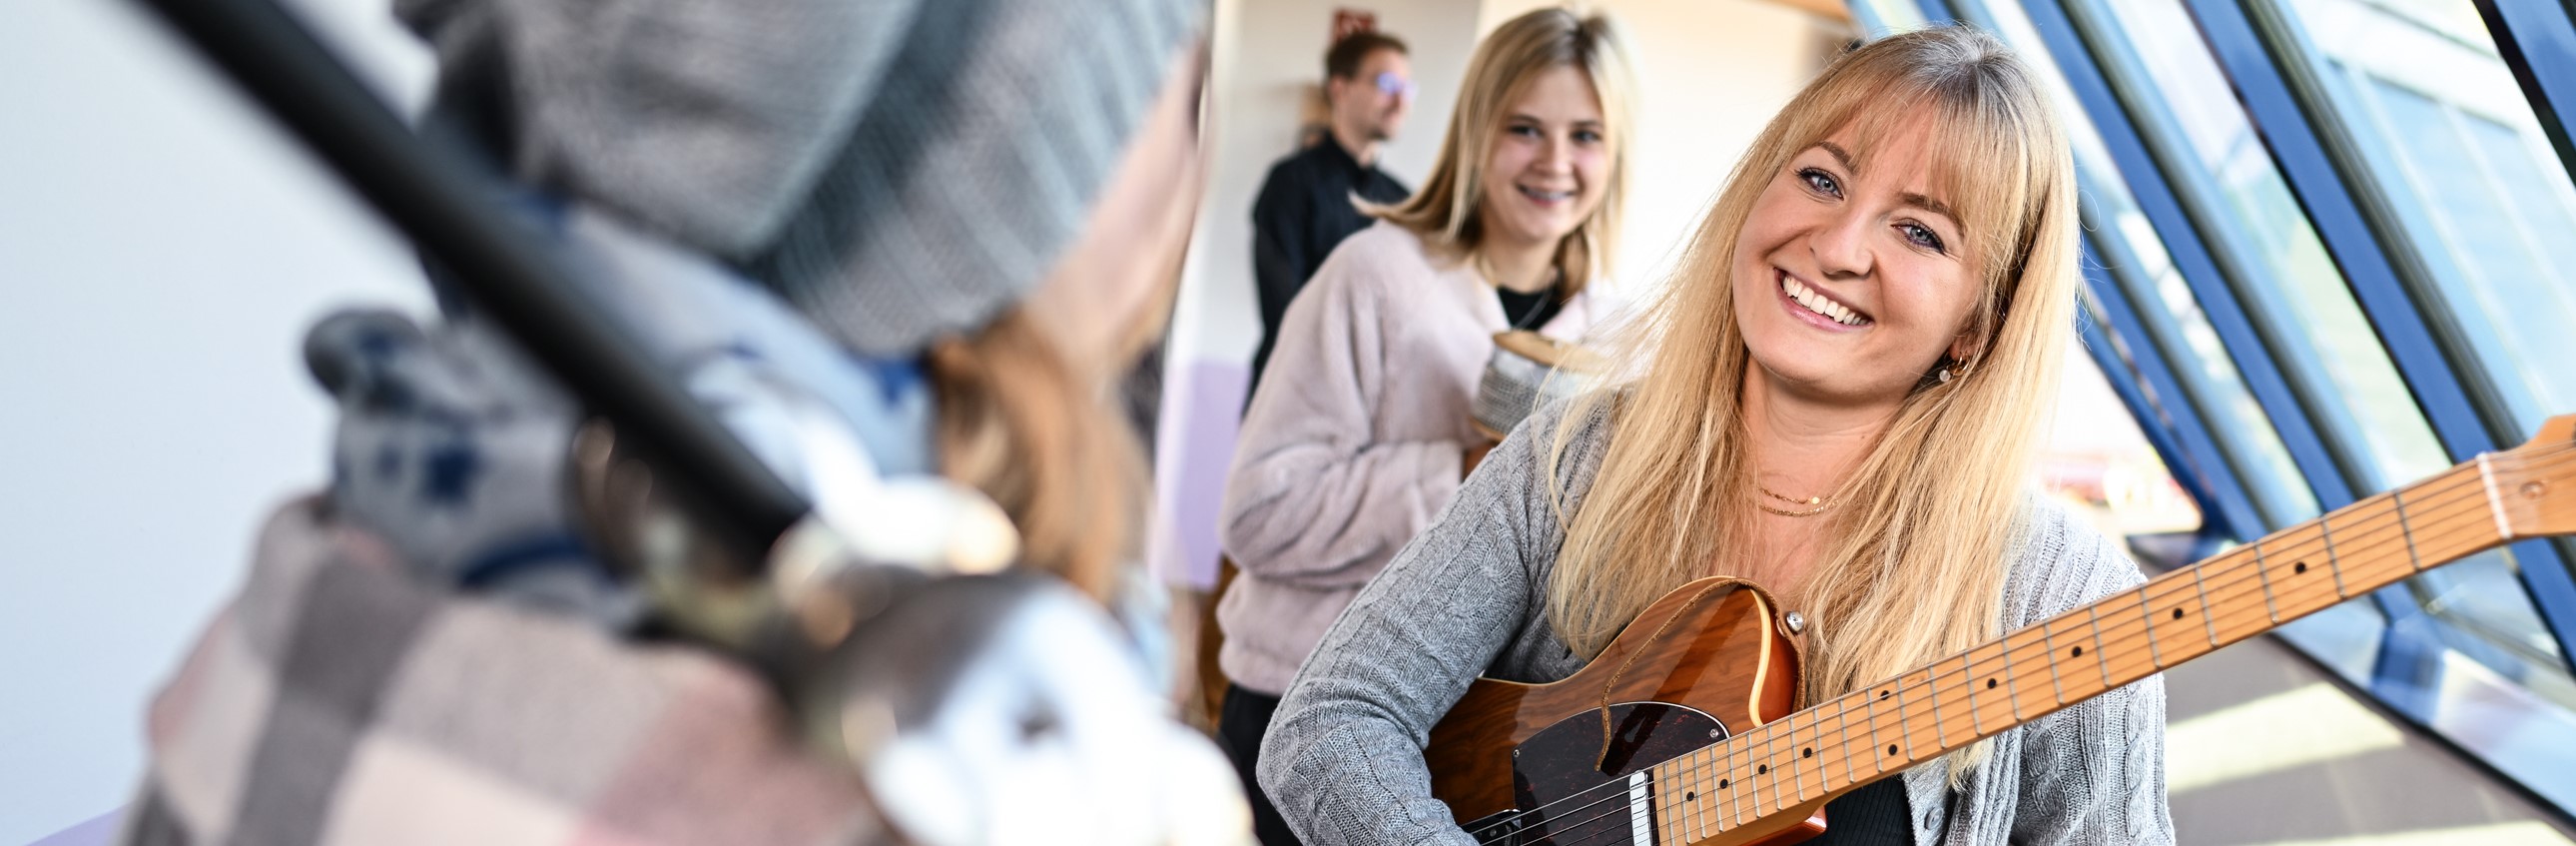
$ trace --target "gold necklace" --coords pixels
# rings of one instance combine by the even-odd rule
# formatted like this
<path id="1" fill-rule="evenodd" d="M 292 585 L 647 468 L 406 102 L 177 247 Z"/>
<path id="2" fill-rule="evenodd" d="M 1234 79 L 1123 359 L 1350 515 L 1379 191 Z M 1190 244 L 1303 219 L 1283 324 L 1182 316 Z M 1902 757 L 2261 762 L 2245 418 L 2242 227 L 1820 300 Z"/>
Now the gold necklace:
<path id="1" fill-rule="evenodd" d="M 1791 498 L 1773 491 L 1757 483 L 1757 489 L 1763 494 L 1773 499 L 1810 509 L 1801 511 L 1782 509 L 1757 499 L 1756 506 L 1766 512 L 1777 515 L 1792 517 L 1805 517 L 1819 515 L 1833 508 L 1835 504 L 1822 497 L 1811 497 L 1804 499 Z"/>

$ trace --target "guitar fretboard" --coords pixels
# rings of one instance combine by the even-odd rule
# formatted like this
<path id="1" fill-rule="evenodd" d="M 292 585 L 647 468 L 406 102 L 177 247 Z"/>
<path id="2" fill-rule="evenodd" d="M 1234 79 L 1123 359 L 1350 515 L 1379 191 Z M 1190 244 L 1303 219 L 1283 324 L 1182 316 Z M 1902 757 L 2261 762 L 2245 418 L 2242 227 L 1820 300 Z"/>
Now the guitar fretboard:
<path id="1" fill-rule="evenodd" d="M 2496 491 L 2488 463 L 2508 457 L 2488 456 L 2405 488 L 2381 494 L 1922 668 L 1842 696 L 1653 768 L 1657 825 L 1669 835 L 1661 842 L 1693 842 L 1931 760 L 1961 747 L 2433 567 L 2508 541 L 2506 498 Z"/>

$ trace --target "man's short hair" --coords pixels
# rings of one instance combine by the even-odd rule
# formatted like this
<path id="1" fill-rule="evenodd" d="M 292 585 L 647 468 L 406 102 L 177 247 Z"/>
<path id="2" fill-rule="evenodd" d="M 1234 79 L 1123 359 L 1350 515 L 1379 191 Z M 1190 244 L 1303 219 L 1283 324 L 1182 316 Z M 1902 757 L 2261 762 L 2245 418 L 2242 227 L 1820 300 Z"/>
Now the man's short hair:
<path id="1" fill-rule="evenodd" d="M 1372 54 L 1381 50 L 1390 50 L 1398 54 L 1409 55 L 1409 50 L 1403 41 L 1393 36 L 1373 31 L 1361 31 L 1347 35 L 1333 43 L 1325 56 L 1325 66 L 1329 78 L 1347 79 L 1356 75 L 1364 61 Z"/>

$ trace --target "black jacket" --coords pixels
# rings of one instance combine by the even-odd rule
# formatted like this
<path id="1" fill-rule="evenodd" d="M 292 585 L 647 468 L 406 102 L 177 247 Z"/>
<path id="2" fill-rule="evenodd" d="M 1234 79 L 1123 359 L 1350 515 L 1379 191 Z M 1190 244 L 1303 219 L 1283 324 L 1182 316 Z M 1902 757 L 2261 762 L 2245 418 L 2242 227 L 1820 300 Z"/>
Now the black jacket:
<path id="1" fill-rule="evenodd" d="M 1374 166 L 1361 164 L 1334 140 L 1328 138 L 1276 163 L 1265 179 L 1253 210 L 1255 274 L 1264 333 L 1252 363 L 1251 386 L 1256 389 L 1289 304 L 1337 244 L 1373 222 L 1352 204 L 1353 195 L 1373 203 L 1391 204 L 1409 197 L 1411 190 Z"/>

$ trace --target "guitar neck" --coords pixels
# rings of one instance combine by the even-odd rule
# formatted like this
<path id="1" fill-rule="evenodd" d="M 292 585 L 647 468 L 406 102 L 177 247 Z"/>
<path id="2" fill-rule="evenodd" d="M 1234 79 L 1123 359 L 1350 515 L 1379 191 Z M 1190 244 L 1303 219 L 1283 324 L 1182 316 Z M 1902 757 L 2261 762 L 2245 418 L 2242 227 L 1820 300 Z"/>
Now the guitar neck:
<path id="1" fill-rule="evenodd" d="M 2500 490 L 2488 455 L 2440 475 L 2360 502 L 1916 670 L 1823 703 L 1653 768 L 1655 803 L 1664 826 L 1678 828 L 1691 841 L 1844 792 L 2344 601 L 2513 539 L 2514 510 L 2540 498 L 2537 490 Z"/>

